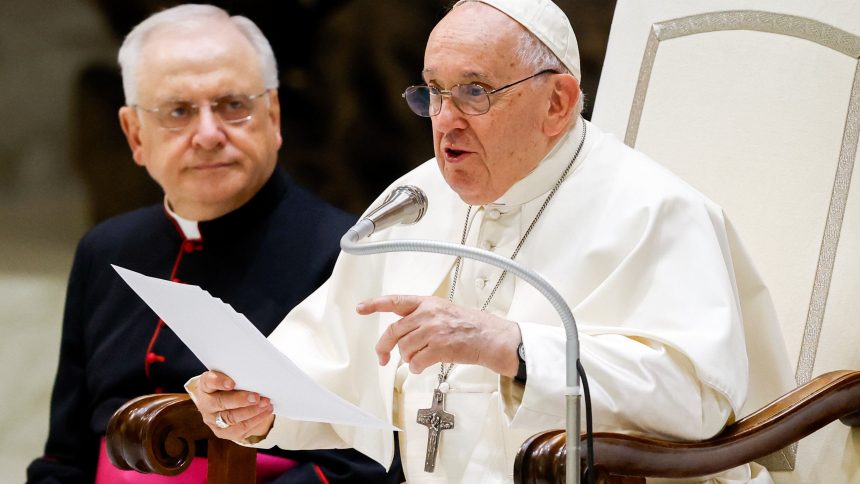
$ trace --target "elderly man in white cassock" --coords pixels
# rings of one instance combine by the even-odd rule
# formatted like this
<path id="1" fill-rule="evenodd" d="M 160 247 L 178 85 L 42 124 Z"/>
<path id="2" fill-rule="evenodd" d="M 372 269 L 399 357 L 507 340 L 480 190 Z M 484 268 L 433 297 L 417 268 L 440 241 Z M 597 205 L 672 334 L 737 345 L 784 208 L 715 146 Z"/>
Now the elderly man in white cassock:
<path id="1" fill-rule="evenodd" d="M 425 53 L 424 85 L 409 88 L 403 95 L 417 114 L 431 117 L 436 156 L 393 184 L 419 186 L 429 197 L 429 209 L 423 220 L 413 226 L 398 226 L 372 235 L 370 240 L 433 239 L 480 247 L 517 260 L 547 279 L 569 303 L 579 323 L 582 363 L 590 379 L 595 429 L 677 440 L 707 440 L 741 415 L 746 400 L 760 406 L 791 387 L 791 373 L 769 295 L 719 207 L 665 169 L 582 119 L 578 48 L 570 24 L 560 9 L 549 0 L 485 0 L 459 2 L 432 32 Z M 490 265 L 449 256 L 400 252 L 362 257 L 341 254 L 331 279 L 285 318 L 269 340 L 317 381 L 358 406 L 404 430 L 399 440 L 408 483 L 511 483 L 515 456 L 520 444 L 538 431 L 565 427 L 565 335 L 556 311 L 534 288 Z M 237 390 L 228 376 L 210 371 L 187 385 L 206 421 L 220 437 L 259 447 L 297 449 L 353 447 L 388 467 L 393 459 L 395 439 L 389 431 L 275 418 L 265 396 Z M 746 465 L 703 481 L 725 483 L 772 482 L 764 468 Z M 430 432 L 419 411 L 441 404 L 452 419 L 438 432 Z"/>

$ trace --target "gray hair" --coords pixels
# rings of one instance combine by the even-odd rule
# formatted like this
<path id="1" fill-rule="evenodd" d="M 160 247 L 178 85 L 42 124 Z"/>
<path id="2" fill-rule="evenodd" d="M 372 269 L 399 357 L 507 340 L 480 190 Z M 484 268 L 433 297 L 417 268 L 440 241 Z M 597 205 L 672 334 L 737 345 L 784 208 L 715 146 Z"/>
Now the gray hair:
<path id="1" fill-rule="evenodd" d="M 119 51 L 118 60 L 121 68 L 126 104 L 130 106 L 136 104 L 138 100 L 136 70 L 142 48 L 152 33 L 165 26 L 175 26 L 184 27 L 195 26 L 207 20 L 223 20 L 231 22 L 250 42 L 258 54 L 262 76 L 266 89 L 276 89 L 279 85 L 277 65 L 273 51 L 269 42 L 254 22 L 243 16 L 231 16 L 223 9 L 210 5 L 186 4 L 165 10 L 151 16 L 136 26 L 126 37 Z"/>
<path id="2" fill-rule="evenodd" d="M 570 71 L 552 50 L 547 46 L 536 36 L 532 32 L 525 30 L 518 35 L 515 51 L 520 61 L 521 65 L 531 68 L 533 74 L 547 70 L 551 70 L 561 74 L 566 74 L 571 75 Z M 584 110 L 584 94 L 581 89 L 574 110 L 574 117 L 578 116 Z M 537 77 L 532 83 L 532 88 L 536 89 L 545 84 L 545 77 Z M 454 7 L 467 3 L 482 3 L 481 0 L 462 0 L 462 3 L 455 4 Z"/>
<path id="3" fill-rule="evenodd" d="M 534 73 L 550 70 L 562 74 L 571 74 L 569 70 L 558 57 L 555 53 L 530 31 L 523 31 L 518 37 L 517 41 L 516 52 L 522 65 L 531 67 Z M 574 118 L 583 112 L 584 106 L 584 94 L 580 88 L 579 95 L 574 110 Z M 531 83 L 534 90 L 546 82 L 544 77 L 538 77 Z M 476 0 L 466 0 L 469 1 L 478 1 Z"/>

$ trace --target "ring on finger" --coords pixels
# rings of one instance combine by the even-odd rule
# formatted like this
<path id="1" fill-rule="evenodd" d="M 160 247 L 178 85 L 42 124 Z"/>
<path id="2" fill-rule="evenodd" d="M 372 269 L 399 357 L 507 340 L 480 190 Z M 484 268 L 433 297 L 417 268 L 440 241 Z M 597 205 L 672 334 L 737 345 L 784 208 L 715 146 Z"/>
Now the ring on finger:
<path id="1" fill-rule="evenodd" d="M 223 420 L 221 412 L 218 412 L 215 419 L 215 423 L 219 428 L 224 429 L 228 428 L 230 425 L 228 424 Z"/>

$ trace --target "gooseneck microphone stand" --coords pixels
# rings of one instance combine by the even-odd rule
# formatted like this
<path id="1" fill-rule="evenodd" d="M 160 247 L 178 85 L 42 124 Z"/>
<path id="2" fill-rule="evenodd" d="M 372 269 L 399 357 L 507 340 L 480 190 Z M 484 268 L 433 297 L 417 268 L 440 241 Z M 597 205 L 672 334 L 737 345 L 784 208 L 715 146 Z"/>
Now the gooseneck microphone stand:
<path id="1" fill-rule="evenodd" d="M 414 186 L 403 186 L 394 190 L 380 207 L 359 222 L 346 233 L 341 240 L 341 247 L 344 252 L 355 255 L 366 255 L 393 252 L 424 252 L 465 257 L 493 265 L 508 271 L 530 284 L 548 299 L 561 318 L 566 335 L 566 443 L 565 482 L 579 484 L 581 475 L 580 464 L 580 442 L 581 396 L 577 364 L 579 360 L 579 341 L 575 319 L 569 307 L 560 294 L 538 274 L 513 260 L 482 249 L 438 241 L 410 239 L 373 242 L 358 244 L 360 240 L 376 232 L 395 224 L 414 224 L 422 218 L 427 208 L 427 198 L 423 191 Z"/>

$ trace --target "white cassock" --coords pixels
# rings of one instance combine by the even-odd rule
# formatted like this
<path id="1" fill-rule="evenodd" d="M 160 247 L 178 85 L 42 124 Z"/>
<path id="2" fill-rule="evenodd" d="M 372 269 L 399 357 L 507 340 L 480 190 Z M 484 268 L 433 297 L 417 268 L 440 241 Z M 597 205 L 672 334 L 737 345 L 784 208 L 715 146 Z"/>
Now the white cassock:
<path id="1" fill-rule="evenodd" d="M 725 425 L 795 387 L 771 298 L 720 208 L 658 164 L 587 123 L 587 136 L 575 166 L 537 223 L 516 259 L 551 282 L 572 308 L 579 327 L 582 362 L 590 382 L 595 431 L 614 431 L 673 440 L 702 440 L 719 433 Z M 527 379 L 525 386 L 478 366 L 456 365 L 450 376 L 445 408 L 456 417 L 454 429 L 442 431 L 435 473 L 423 472 L 429 430 L 416 422 L 417 410 L 430 407 L 440 365 L 434 365 L 418 375 L 411 374 L 395 349 L 389 364 L 380 368 L 374 349 L 381 333 L 399 318 L 393 314 L 357 315 L 355 305 L 366 298 L 395 294 L 448 296 L 453 278 L 454 257 L 419 253 L 393 253 L 367 256 L 341 255 L 330 280 L 291 312 L 268 339 L 319 382 L 351 402 L 405 430 L 399 439 L 408 483 L 511 483 L 513 464 L 519 445 L 538 431 L 565 427 L 565 336 L 558 313 L 533 287 L 508 274 L 486 311 L 519 323 L 526 353 Z M 510 256 L 579 145 L 584 124 L 581 120 L 536 168 L 495 203 L 472 209 L 466 243 Z M 460 243 L 468 207 L 447 185 L 432 159 L 391 185 L 416 185 L 427 193 L 430 206 L 423 220 L 414 226 L 397 226 L 371 236 L 371 240 L 429 239 Z M 353 447 L 388 467 L 394 455 L 393 434 L 379 430 L 277 419 L 268 437 L 254 446 L 301 449 Z M 464 259 L 453 302 L 466 307 L 481 308 L 501 275 L 501 269 Z M 712 483 L 772 482 L 766 471 L 744 465 Z"/>

